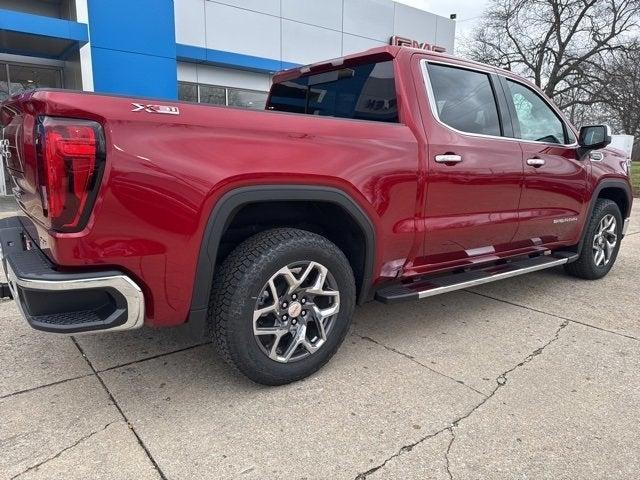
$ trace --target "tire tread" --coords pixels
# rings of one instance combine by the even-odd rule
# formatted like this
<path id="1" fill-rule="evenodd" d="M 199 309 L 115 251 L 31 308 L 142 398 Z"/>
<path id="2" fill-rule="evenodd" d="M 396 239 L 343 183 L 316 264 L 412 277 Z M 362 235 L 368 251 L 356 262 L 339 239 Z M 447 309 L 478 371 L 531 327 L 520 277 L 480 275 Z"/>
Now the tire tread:
<path id="1" fill-rule="evenodd" d="M 331 358 L 342 342 L 344 335 L 328 353 L 326 360 L 318 365 L 312 370 L 284 382 L 265 369 L 257 372 L 232 346 L 234 335 L 234 324 L 233 319 L 241 317 L 243 306 L 242 302 L 256 301 L 250 297 L 253 292 L 242 292 L 243 286 L 248 283 L 247 279 L 256 273 L 255 268 L 256 263 L 276 259 L 283 247 L 294 248 L 298 246 L 313 247 L 324 250 L 331 249 L 333 255 L 337 255 L 342 265 L 352 282 L 346 294 L 355 296 L 355 288 L 352 271 L 348 261 L 341 250 L 324 237 L 308 231 L 290 228 L 276 228 L 259 233 L 244 241 L 229 254 L 215 274 L 208 309 L 208 319 L 207 323 L 208 333 L 221 358 L 226 362 L 253 380 L 263 384 L 276 385 L 298 380 L 312 374 L 320 368 Z M 243 300 L 238 301 L 238 293 L 243 294 Z"/>
<path id="2" fill-rule="evenodd" d="M 592 256 L 590 239 L 594 236 L 597 227 L 601 218 L 606 214 L 608 209 L 612 213 L 617 213 L 616 217 L 619 223 L 621 216 L 619 208 L 615 202 L 608 199 L 601 198 L 597 200 L 585 232 L 584 242 L 578 259 L 570 264 L 565 265 L 565 271 L 570 275 L 580 278 L 591 280 L 601 278 L 608 273 L 607 269 L 603 275 L 601 271 L 596 270 L 593 261 Z M 609 270 L 613 265 L 617 256 L 617 250 L 612 260 L 609 265 Z M 618 250 L 620 243 L 620 237 L 618 240 Z"/>

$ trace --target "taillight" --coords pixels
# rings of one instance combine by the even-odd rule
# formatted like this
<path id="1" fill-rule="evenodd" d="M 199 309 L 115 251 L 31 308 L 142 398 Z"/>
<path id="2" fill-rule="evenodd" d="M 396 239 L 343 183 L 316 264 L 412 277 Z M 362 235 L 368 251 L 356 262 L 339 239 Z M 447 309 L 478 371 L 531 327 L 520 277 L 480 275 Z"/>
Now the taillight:
<path id="1" fill-rule="evenodd" d="M 104 141 L 101 127 L 98 123 L 90 121 L 47 117 L 43 117 L 39 126 L 38 133 L 39 180 L 44 214 L 52 229 L 63 232 L 79 231 L 84 228 L 94 200 L 102 173 L 104 161 Z"/>

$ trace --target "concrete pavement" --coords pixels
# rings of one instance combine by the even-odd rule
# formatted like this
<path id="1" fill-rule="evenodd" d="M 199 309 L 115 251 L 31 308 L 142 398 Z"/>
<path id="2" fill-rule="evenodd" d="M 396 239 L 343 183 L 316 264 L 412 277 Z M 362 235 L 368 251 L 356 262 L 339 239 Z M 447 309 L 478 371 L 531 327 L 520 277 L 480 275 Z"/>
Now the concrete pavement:
<path id="1" fill-rule="evenodd" d="M 533 274 L 423 301 L 390 306 L 372 303 L 358 309 L 351 333 L 336 356 L 321 372 L 306 380 L 286 387 L 266 388 L 249 382 L 218 359 L 202 334 L 203 325 L 190 325 L 172 330 L 143 330 L 100 336 L 58 337 L 34 332 L 20 319 L 12 301 L 0 303 L 0 478 L 79 479 L 289 478 L 294 479 L 549 479 L 636 478 L 640 467 L 640 325 L 639 315 L 640 209 L 636 208 L 629 236 L 625 239 L 617 264 L 607 278 L 593 283 L 565 276 L 561 269 Z"/>

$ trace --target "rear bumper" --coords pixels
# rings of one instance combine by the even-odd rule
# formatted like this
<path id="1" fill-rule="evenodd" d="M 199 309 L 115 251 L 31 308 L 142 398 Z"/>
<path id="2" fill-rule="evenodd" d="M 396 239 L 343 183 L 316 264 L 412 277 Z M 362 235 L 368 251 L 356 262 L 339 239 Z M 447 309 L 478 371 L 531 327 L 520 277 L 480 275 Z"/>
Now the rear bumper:
<path id="1" fill-rule="evenodd" d="M 128 330 L 143 326 L 145 309 L 143 292 L 133 280 L 121 272 L 113 270 L 92 272 L 70 273 L 59 272 L 25 232 L 18 217 L 0 220 L 0 256 L 10 290 L 23 316 L 34 329 L 49 332 L 69 334 L 88 332 Z"/>

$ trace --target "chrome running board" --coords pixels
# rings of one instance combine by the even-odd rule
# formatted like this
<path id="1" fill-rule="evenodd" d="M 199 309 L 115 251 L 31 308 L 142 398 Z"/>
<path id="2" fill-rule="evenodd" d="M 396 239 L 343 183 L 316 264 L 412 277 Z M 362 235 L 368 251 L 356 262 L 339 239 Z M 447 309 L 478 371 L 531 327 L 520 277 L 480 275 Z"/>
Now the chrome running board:
<path id="1" fill-rule="evenodd" d="M 457 290 L 464 289 L 545 269 L 569 263 L 577 258 L 576 254 L 563 255 L 567 252 L 562 252 L 563 256 L 542 255 L 536 257 L 510 261 L 502 264 L 494 264 L 483 268 L 436 276 L 427 278 L 423 277 L 414 281 L 385 287 L 376 292 L 376 300 L 386 303 L 393 303 L 401 301 L 421 299 Z"/>

